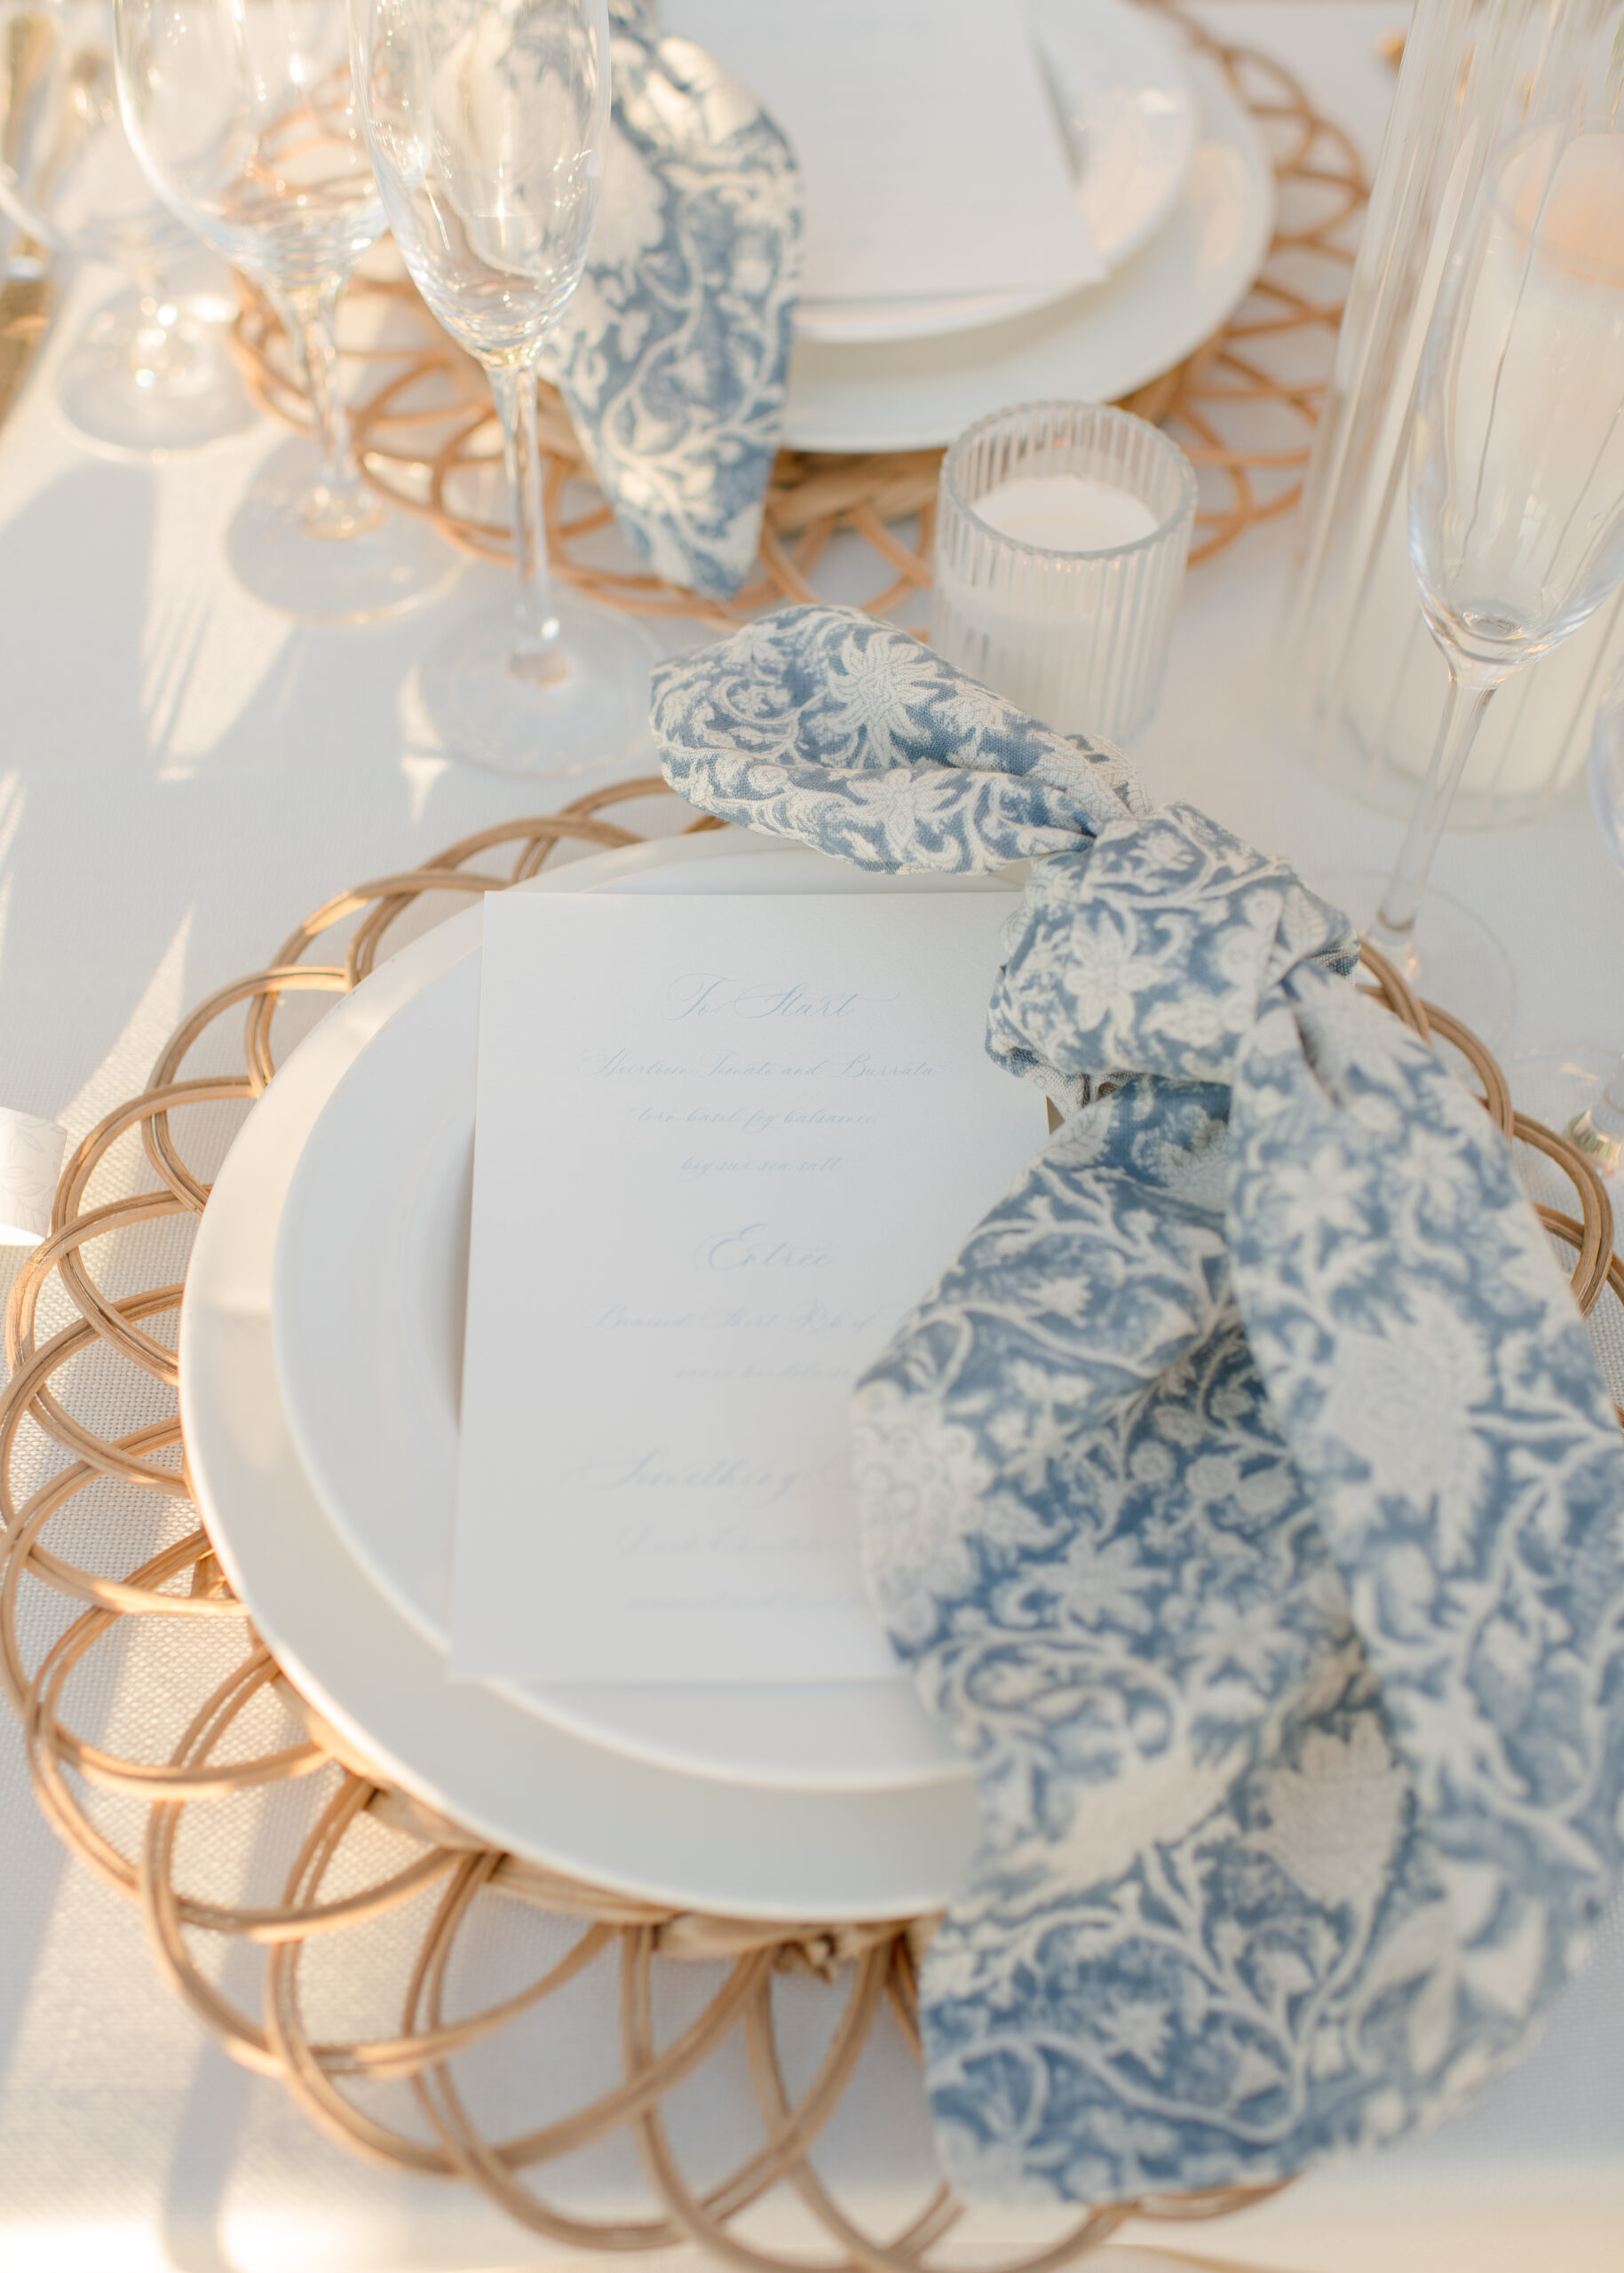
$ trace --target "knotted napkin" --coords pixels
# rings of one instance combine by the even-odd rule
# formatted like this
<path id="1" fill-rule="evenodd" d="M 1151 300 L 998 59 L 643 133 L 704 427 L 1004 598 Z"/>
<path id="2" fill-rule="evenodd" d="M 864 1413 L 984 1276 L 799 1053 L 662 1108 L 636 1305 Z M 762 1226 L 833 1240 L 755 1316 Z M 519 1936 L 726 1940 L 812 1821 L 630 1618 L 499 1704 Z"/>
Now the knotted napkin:
<path id="1" fill-rule="evenodd" d="M 660 34 L 653 0 L 611 0 L 613 100 L 597 224 L 584 273 L 548 345 L 547 370 L 560 388 L 577 434 L 624 536 L 658 575 L 714 598 L 734 593 L 756 559 L 764 499 L 780 432 L 799 262 L 801 203 L 798 170 L 781 133 L 752 97 L 699 46 Z"/>
<path id="2" fill-rule="evenodd" d="M 1034 861 L 989 1010 L 990 1054 L 1046 1089 L 1069 1116 L 862 1378 L 852 1406 L 860 1515 L 869 1582 L 897 1651 L 978 1775 L 981 1844 L 924 1962 L 922 1992 L 928 2083 L 944 2166 L 970 2198 L 1097 2199 L 1274 2181 L 1330 2150 L 1390 2139 L 1436 2117 L 1512 2055 L 1573 1965 L 1624 1861 L 1624 1445 L 1582 1323 L 1495 1126 L 1425 1045 L 1348 982 L 1358 948 L 1348 924 L 1292 875 L 1183 804 L 1155 811 L 1115 753 L 1051 733 L 894 630 L 844 610 L 788 609 L 656 674 L 654 723 L 669 781 L 696 806 L 876 868 L 968 872 Z"/>

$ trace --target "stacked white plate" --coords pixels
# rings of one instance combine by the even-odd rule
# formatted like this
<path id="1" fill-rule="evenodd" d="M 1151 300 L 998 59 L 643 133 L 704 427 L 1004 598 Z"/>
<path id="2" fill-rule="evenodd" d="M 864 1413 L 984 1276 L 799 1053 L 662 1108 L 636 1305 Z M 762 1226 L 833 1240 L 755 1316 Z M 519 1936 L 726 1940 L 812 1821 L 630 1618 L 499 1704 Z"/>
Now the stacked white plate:
<path id="1" fill-rule="evenodd" d="M 984 294 L 935 300 L 804 300 L 798 308 L 783 437 L 788 446 L 814 451 L 858 452 L 945 446 L 975 419 L 1014 402 L 1055 397 L 1108 402 L 1169 370 L 1224 325 L 1260 272 L 1274 227 L 1273 171 L 1254 121 L 1216 62 L 1185 48 L 1174 30 L 1129 0 L 1033 0 L 1032 22 L 1075 170 L 1075 194 L 1107 273 L 1104 281 L 1061 294 Z"/>
<path id="2" fill-rule="evenodd" d="M 217 1181 L 188 1274 L 180 1344 L 181 1400 L 191 1478 L 219 1560 L 279 1661 L 305 1696 L 385 1775 L 492 1842 L 582 1879 L 701 1910 L 785 1919 L 907 1915 L 940 1905 L 963 1872 L 978 1820 L 971 1778 L 906 1683 L 769 1689 L 527 1689 L 448 1680 L 445 1669 L 473 1129 L 481 912 L 475 907 L 415 941 L 333 1009 L 283 1067 L 246 1122 Z M 641 893 L 1005 891 L 996 879 L 867 876 L 820 854 L 730 831 L 646 844 L 581 860 L 518 890 Z"/>

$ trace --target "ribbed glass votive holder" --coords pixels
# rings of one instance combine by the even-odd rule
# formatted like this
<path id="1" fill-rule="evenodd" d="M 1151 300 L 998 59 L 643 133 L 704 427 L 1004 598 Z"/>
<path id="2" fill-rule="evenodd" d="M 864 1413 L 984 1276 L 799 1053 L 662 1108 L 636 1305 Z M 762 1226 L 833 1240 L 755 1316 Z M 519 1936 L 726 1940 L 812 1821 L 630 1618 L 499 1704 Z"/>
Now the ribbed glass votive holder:
<path id="1" fill-rule="evenodd" d="M 1157 429 L 1121 410 L 1052 400 L 1020 406 L 990 416 L 969 428 L 947 452 L 940 476 L 931 623 L 931 643 L 943 656 L 1056 729 L 1130 745 L 1157 709 L 1195 510 L 1197 480 L 1187 457 Z"/>

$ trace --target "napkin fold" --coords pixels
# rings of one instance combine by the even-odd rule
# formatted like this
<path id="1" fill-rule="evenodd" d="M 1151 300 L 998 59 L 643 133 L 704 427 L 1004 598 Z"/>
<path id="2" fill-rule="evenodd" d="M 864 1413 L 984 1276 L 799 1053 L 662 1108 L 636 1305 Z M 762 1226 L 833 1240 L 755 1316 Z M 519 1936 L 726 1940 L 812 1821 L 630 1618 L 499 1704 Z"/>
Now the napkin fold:
<path id="1" fill-rule="evenodd" d="M 13 1108 L 0 1107 L 0 1246 L 35 1246 L 49 1235 L 55 1197 L 67 1138 L 62 1125 Z"/>
<path id="2" fill-rule="evenodd" d="M 651 0 L 612 0 L 613 102 L 597 226 L 583 274 L 549 343 L 548 365 L 622 533 L 657 574 L 714 598 L 732 596 L 757 558 L 763 505 L 780 432 L 798 272 L 801 206 L 798 170 L 783 136 L 750 94 L 693 43 L 661 36 Z"/>
<path id="3" fill-rule="evenodd" d="M 989 1009 L 988 1050 L 1063 1103 L 1068 1117 L 863 1376 L 852 1403 L 859 1508 L 869 1582 L 898 1654 L 977 1772 L 982 1840 L 923 1966 L 925 2066 L 943 2166 L 968 2198 L 1081 2200 L 1263 2182 L 1431 2122 L 1509 2059 L 1584 1952 L 1590 1922 L 1624 1872 L 1624 1444 L 1582 1322 L 1495 1126 L 1424 1044 L 1349 984 L 1358 944 L 1343 916 L 1191 806 L 1153 809 L 1116 752 L 1052 733 L 891 627 L 842 609 L 790 608 L 656 672 L 654 725 L 669 781 L 696 806 L 875 867 L 966 872 L 1034 860 Z"/>

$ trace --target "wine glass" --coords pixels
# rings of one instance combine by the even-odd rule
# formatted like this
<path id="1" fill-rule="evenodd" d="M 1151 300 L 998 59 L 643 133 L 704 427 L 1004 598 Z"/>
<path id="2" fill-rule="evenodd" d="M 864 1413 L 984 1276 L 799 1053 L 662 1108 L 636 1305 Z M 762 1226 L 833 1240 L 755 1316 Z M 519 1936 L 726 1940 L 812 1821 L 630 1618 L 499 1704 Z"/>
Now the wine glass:
<path id="1" fill-rule="evenodd" d="M 313 622 L 353 622 L 391 614 L 416 604 L 444 585 L 460 564 L 426 522 L 386 508 L 362 481 L 339 388 L 335 319 L 338 297 L 353 264 L 381 234 L 385 222 L 352 100 L 345 0 L 115 0 L 118 87 L 131 143 L 153 186 L 188 228 L 256 281 L 270 297 L 300 356 L 316 422 L 316 467 L 304 444 L 275 455 L 250 490 L 227 533 L 228 557 L 242 583 L 275 608 Z"/>
<path id="2" fill-rule="evenodd" d="M 1409 542 L 1425 619 L 1450 668 L 1450 691 L 1439 733 L 1405 839 L 1367 936 L 1435 997 L 1485 1034 L 1502 1033 L 1511 1014 L 1504 958 L 1487 930 L 1454 907 L 1422 910 L 1422 890 L 1456 788 L 1486 708 L 1507 677 L 1578 629 L 1624 576 L 1624 132 L 1562 116 L 1533 124 L 1514 137 L 1493 159 L 1451 257 L 1423 352 L 1409 473 Z"/>
<path id="3" fill-rule="evenodd" d="M 459 624 L 422 665 L 423 706 L 452 754 L 499 772 L 535 775 L 566 773 L 614 755 L 644 729 L 653 645 L 643 627 L 556 591 L 548 567 L 536 432 L 536 362 L 543 340 L 579 282 L 596 217 L 610 91 L 606 0 L 352 0 L 356 100 L 396 244 L 421 294 L 440 323 L 487 370 L 500 419 L 514 527 L 516 601 Z"/>
<path id="4" fill-rule="evenodd" d="M 57 383 L 58 401 L 73 425 L 93 440 L 140 452 L 191 448 L 247 426 L 253 414 L 225 345 L 225 298 L 178 300 L 165 278 L 171 259 L 190 240 L 154 193 L 131 151 L 117 105 L 111 0 L 0 0 L 0 206 L 28 240 L 78 258 L 121 266 L 136 287 L 99 311 L 64 358 Z"/>

